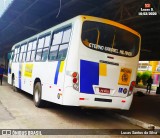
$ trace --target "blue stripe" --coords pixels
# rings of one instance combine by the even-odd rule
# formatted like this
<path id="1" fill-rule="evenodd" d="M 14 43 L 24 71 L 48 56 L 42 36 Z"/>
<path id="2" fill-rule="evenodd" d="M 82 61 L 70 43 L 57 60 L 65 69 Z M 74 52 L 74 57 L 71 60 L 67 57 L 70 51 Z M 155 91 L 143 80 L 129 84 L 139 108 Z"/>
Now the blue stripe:
<path id="1" fill-rule="evenodd" d="M 20 63 L 19 65 L 18 78 L 19 85 L 19 89 L 21 89 L 21 67 L 22 67 Z"/>
<path id="2" fill-rule="evenodd" d="M 18 72 L 19 84 L 19 89 L 21 89 L 21 71 Z"/>
<path id="3" fill-rule="evenodd" d="M 54 84 L 57 84 L 59 72 L 60 65 L 61 61 L 58 61 L 58 62 L 55 75 L 54 82 Z"/>
<path id="4" fill-rule="evenodd" d="M 84 60 L 80 60 L 80 91 L 81 93 L 94 94 L 93 85 L 99 85 L 99 63 L 88 61 Z"/>
<path id="5" fill-rule="evenodd" d="M 12 68 L 8 67 L 8 73 L 11 74 L 11 69 Z"/>

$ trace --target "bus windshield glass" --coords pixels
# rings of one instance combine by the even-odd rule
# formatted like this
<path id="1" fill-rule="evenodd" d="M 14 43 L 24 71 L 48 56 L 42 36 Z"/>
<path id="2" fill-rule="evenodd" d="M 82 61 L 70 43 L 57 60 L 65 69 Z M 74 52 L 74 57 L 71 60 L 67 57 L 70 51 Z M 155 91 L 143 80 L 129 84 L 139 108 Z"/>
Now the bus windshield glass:
<path id="1" fill-rule="evenodd" d="M 108 53 L 121 56 L 129 57 L 133 57 L 137 55 L 139 50 L 139 37 L 136 35 L 128 31 L 115 26 L 98 22 L 89 21 L 85 21 L 83 24 L 82 29 L 82 33 L 81 38 L 84 45 L 91 49 L 106 53 Z"/>

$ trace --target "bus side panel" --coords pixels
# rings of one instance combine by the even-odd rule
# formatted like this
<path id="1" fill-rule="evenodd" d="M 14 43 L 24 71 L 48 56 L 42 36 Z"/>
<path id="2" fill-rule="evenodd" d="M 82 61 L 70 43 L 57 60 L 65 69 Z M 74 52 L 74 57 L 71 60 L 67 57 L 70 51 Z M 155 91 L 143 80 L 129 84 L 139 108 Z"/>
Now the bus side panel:
<path id="1" fill-rule="evenodd" d="M 12 74 L 14 74 L 15 81 L 15 85 L 18 89 L 19 87 L 19 63 L 13 63 L 12 66 Z"/>
<path id="2" fill-rule="evenodd" d="M 17 66 L 19 66 L 17 70 L 18 74 L 18 78 L 20 79 L 17 80 L 18 86 L 17 87 L 22 90 L 28 93 L 33 94 L 32 80 L 32 76 L 30 76 L 26 73 L 29 73 L 26 71 L 30 69 L 27 68 L 27 65 L 31 63 L 17 63 L 20 64 Z"/>
<path id="3" fill-rule="evenodd" d="M 8 83 L 11 84 L 12 84 L 12 61 L 10 59 L 8 66 Z"/>
<path id="4" fill-rule="evenodd" d="M 66 59 L 66 66 L 65 81 L 64 86 L 63 101 L 63 105 L 71 105 L 78 106 L 79 93 L 80 92 L 74 89 L 73 88 L 73 81 L 72 74 L 73 72 L 77 72 L 79 75 L 79 45 L 81 42 L 80 33 L 81 35 L 81 28 L 82 24 L 80 20 L 77 20 L 74 24 L 72 34 L 72 39 L 70 43 L 70 46 L 68 50 L 68 55 Z"/>
<path id="5" fill-rule="evenodd" d="M 54 61 L 52 62 L 41 62 L 34 63 L 34 67 L 33 72 L 34 76 L 33 77 L 33 85 L 36 78 L 38 78 L 40 79 L 42 88 L 42 99 L 48 101 L 60 104 L 62 104 L 62 96 L 64 80 L 64 75 L 63 71 L 64 65 L 64 61 Z"/>

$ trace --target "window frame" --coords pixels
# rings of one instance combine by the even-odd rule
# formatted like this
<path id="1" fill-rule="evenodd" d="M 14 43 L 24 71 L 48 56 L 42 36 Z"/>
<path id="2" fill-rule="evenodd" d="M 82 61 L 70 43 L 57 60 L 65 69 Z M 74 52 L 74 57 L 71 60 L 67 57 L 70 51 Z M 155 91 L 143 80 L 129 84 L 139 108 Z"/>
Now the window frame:
<path id="1" fill-rule="evenodd" d="M 70 43 L 72 35 L 72 31 L 73 27 L 72 29 L 72 24 L 69 25 L 64 27 L 63 28 L 54 30 L 52 33 L 51 41 L 49 50 L 48 59 L 48 61 L 52 62 L 57 61 L 64 61 L 66 59 L 68 52 L 68 51 L 67 49 L 67 53 L 66 56 L 64 60 L 60 59 L 58 59 L 58 55 L 59 51 L 61 45 L 68 44 L 68 48 L 69 48 Z M 63 31 L 62 38 L 61 39 L 61 43 L 59 44 L 52 45 L 53 38 L 55 33 L 60 32 Z M 52 60 L 49 58 L 50 56 L 51 51 L 51 47 L 56 46 L 58 45 L 58 49 L 57 52 L 58 50 L 56 57 L 56 59 Z M 69 36 L 69 41 L 64 43 L 62 43 L 63 38 L 64 34 L 64 31 L 68 30 L 66 29 L 71 29 L 70 38 Z"/>
<path id="2" fill-rule="evenodd" d="M 52 37 L 52 33 L 50 32 L 52 31 L 48 32 L 39 36 L 37 40 L 37 45 L 35 53 L 35 62 L 46 62 L 48 59 L 49 51 L 51 43 Z M 46 60 L 42 60 L 43 50 L 43 49 L 47 48 L 48 48 L 48 52 L 47 59 Z M 39 39 L 43 38 L 44 38 L 43 48 L 42 46 L 42 48 L 38 48 L 39 40 Z M 41 59 L 39 60 L 36 59 L 37 54 L 37 50 L 39 50 L 42 49 L 41 55 Z M 46 36 L 50 36 L 49 46 L 45 47 L 44 45 L 45 45 Z"/>
<path id="3" fill-rule="evenodd" d="M 26 53 L 25 62 L 32 62 L 35 60 L 35 55 L 34 54 L 34 59 L 32 61 L 31 59 L 32 51 L 34 51 L 33 48 L 33 42 L 36 41 L 36 45 L 35 52 L 37 48 L 37 38 L 34 38 L 32 39 L 27 42 L 27 46 Z M 27 53 L 30 52 L 31 52 L 30 56 L 29 60 L 30 59 L 29 61 L 27 61 Z M 32 41 L 32 46 L 31 50 L 28 51 L 29 46 L 29 42 L 30 44 Z"/>
<path id="4" fill-rule="evenodd" d="M 24 52 L 25 51 L 22 52 L 21 53 L 21 49 L 20 50 L 20 55 L 22 53 L 22 60 L 18 62 L 26 62 L 24 61 L 23 60 L 23 54 L 27 52 L 26 51 Z M 27 48 L 27 42 L 25 42 L 20 45 L 20 47 L 23 48 L 21 47 L 26 45 Z M 25 50 L 25 46 L 24 48 L 24 50 Z M 26 48 L 26 50 L 27 50 L 27 49 Z M 19 55 L 19 57 L 20 57 L 20 56 Z"/>
<path id="5" fill-rule="evenodd" d="M 15 60 L 12 61 L 16 63 L 19 62 L 19 56 L 18 56 L 18 59 L 17 59 L 17 55 L 19 55 L 20 54 L 20 50 L 19 50 L 19 53 L 13 54 L 16 55 L 15 57 Z M 16 49 L 20 48 L 20 45 L 15 46 L 14 53 L 15 53 Z M 18 61 L 17 61 L 18 60 Z"/>
<path id="6" fill-rule="evenodd" d="M 139 50 L 140 38 L 139 36 L 131 32 L 130 30 L 122 28 L 117 25 L 109 24 L 101 22 L 93 21 L 84 21 L 82 25 L 81 40 L 82 44 L 89 49 L 99 52 L 107 54 L 111 54 L 115 56 L 118 56 L 130 58 L 135 57 L 139 54 Z M 128 50 L 125 49 L 125 47 L 121 47 L 124 49 L 120 49 L 120 44 L 119 46 L 118 44 L 119 47 L 117 48 L 116 48 L 106 45 L 107 46 L 98 43 L 98 45 L 103 46 L 105 48 L 109 48 L 117 50 L 116 52 L 113 52 L 109 50 L 107 51 L 106 49 L 106 51 L 98 49 L 92 48 L 86 45 L 86 44 L 83 39 L 84 35 L 83 37 L 84 31 L 84 27 L 86 27 L 85 25 L 89 24 L 90 22 L 90 26 L 94 24 L 98 24 L 99 26 L 102 25 L 107 27 L 105 28 L 112 29 L 113 37 L 112 42 L 109 44 L 113 44 L 111 45 L 113 46 L 114 43 L 121 44 L 118 42 L 122 41 L 122 38 L 118 36 L 120 36 L 124 33 L 128 33 L 128 37 L 129 35 L 131 36 L 132 34 L 132 38 L 135 39 L 134 42 L 137 45 L 133 46 L 131 47 L 133 47 L 131 51 L 131 48 Z M 131 55 L 126 54 L 123 53 L 125 52 L 126 52 L 130 54 L 131 52 Z M 133 43 L 131 42 L 128 43 L 130 43 L 129 46 Z M 136 50 L 132 52 L 133 49 L 134 49 Z M 125 41 L 127 43 L 125 40 L 123 43 L 124 45 Z M 122 52 L 123 54 L 121 54 L 121 50 Z M 122 33 L 121 34 L 121 35 L 118 34 Z M 97 45 L 97 43 L 94 44 Z M 91 41 L 90 43 L 92 43 Z M 126 47 L 128 47 L 127 45 Z"/>

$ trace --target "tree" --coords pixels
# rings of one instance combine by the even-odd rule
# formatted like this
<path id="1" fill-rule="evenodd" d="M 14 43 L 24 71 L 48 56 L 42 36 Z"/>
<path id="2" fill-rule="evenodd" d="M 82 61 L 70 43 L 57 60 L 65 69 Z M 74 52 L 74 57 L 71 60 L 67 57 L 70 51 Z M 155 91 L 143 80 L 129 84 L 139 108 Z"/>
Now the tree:
<path id="1" fill-rule="evenodd" d="M 151 75 L 151 71 L 147 71 L 143 72 L 143 73 L 141 77 L 143 84 L 144 85 L 148 84 L 147 83 L 147 81 Z"/>
<path id="2" fill-rule="evenodd" d="M 136 83 L 136 84 L 140 83 L 140 82 L 142 78 L 141 79 L 142 75 L 142 72 L 137 72 Z"/>

